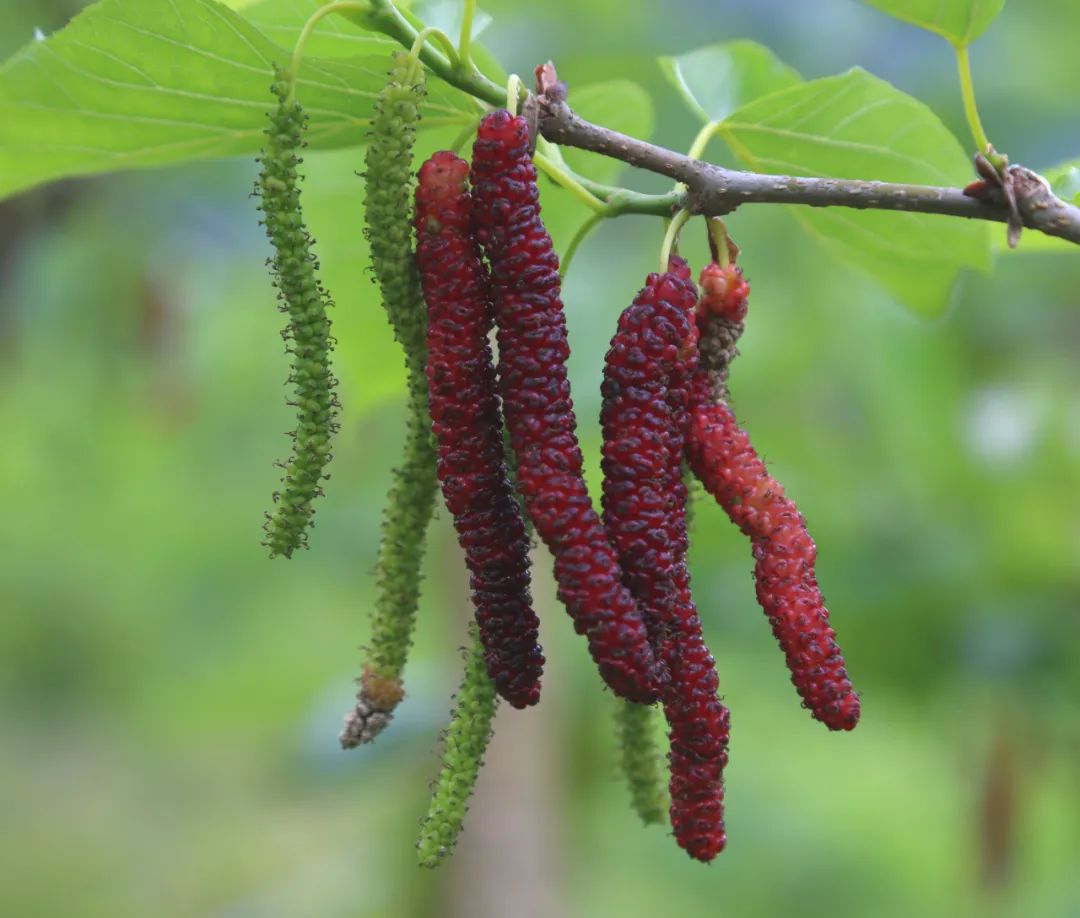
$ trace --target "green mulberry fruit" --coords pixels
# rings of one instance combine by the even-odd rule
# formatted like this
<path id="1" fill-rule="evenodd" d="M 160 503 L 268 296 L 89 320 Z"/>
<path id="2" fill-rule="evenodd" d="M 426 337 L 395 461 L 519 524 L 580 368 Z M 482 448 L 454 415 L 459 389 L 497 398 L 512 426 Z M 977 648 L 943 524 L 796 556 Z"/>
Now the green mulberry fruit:
<path id="1" fill-rule="evenodd" d="M 321 483 L 330 454 L 331 438 L 337 428 L 338 403 L 334 390 L 336 383 L 330 367 L 331 324 L 326 311 L 332 301 L 317 276 L 318 262 L 312 250 L 313 242 L 303 222 L 297 169 L 306 117 L 300 105 L 291 96 L 291 80 L 280 69 L 271 88 L 279 103 L 271 114 L 256 192 L 260 196 L 263 221 L 274 252 L 270 262 L 283 312 L 287 313 L 290 321 L 283 334 L 293 361 L 289 381 L 295 389 L 289 404 L 296 409 L 297 418 L 292 455 L 285 464 L 281 490 L 274 494 L 275 512 L 267 515 L 265 544 L 272 556 L 288 556 L 307 543 L 307 529 L 312 523 L 314 499 L 322 494 Z"/>
<path id="2" fill-rule="evenodd" d="M 414 141 L 425 84 L 424 69 L 419 60 L 406 52 L 395 53 L 388 81 L 378 97 L 366 159 L 365 234 L 370 244 L 374 272 L 394 335 L 404 351 L 408 386 L 407 429 L 402 461 L 397 468 L 382 520 L 382 537 L 376 567 L 377 588 L 367 658 L 364 663 L 356 705 L 348 715 L 339 740 L 346 749 L 371 741 L 389 722 L 393 709 L 404 695 L 401 678 L 412 636 L 420 590 L 420 573 L 427 527 L 434 510 L 437 490 L 435 445 L 431 430 L 425 369 L 426 308 L 414 259 L 412 215 Z"/>

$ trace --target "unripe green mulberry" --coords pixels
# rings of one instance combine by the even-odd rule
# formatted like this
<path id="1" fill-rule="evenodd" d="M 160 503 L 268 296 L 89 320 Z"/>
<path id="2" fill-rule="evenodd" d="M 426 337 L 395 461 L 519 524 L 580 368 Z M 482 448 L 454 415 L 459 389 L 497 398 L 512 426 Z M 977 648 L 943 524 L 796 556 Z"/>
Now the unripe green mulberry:
<path id="1" fill-rule="evenodd" d="M 660 823 L 665 820 L 668 805 L 661 775 L 661 764 L 654 725 L 657 711 L 654 707 L 617 699 L 615 717 L 620 753 L 620 763 L 630 791 L 633 809 L 645 825 Z"/>
<path id="2" fill-rule="evenodd" d="M 385 727 L 404 692 L 401 677 L 411 643 L 420 590 L 420 573 L 427 527 L 434 509 L 437 490 L 435 444 L 431 433 L 425 365 L 426 308 L 413 256 L 412 200 L 414 180 L 412 166 L 414 138 L 425 85 L 425 72 L 418 59 L 403 51 L 394 54 L 388 81 L 377 99 L 366 160 L 365 234 L 369 242 L 374 272 L 393 333 L 404 351 L 408 389 L 408 411 L 405 447 L 383 515 L 382 536 L 376 568 L 377 589 L 369 645 L 355 708 L 349 714 L 339 740 L 346 749 L 370 741 Z"/>
<path id="3" fill-rule="evenodd" d="M 412 163 L 415 135 L 420 116 L 419 105 L 425 94 L 425 71 L 419 60 L 407 52 L 395 52 L 387 83 L 377 98 L 370 139 L 365 158 L 366 199 L 365 204 L 365 235 L 369 242 L 374 271 L 395 337 L 402 346 L 410 373 L 409 388 L 426 394 L 427 386 L 423 371 L 425 352 L 426 309 L 414 260 L 414 239 L 412 226 L 414 175 Z"/>
<path id="4" fill-rule="evenodd" d="M 290 556 L 299 547 L 307 545 L 307 529 L 314 513 L 313 500 L 323 492 L 320 486 L 330 454 L 330 440 L 337 427 L 338 402 L 334 392 L 336 381 L 330 369 L 331 327 L 326 311 L 331 299 L 317 277 L 318 262 L 311 249 L 313 242 L 303 222 L 297 168 L 306 118 L 299 104 L 290 98 L 291 81 L 279 69 L 271 89 L 280 102 L 271 114 L 257 191 L 261 198 L 262 219 L 275 253 L 270 261 L 283 311 L 288 313 L 289 323 L 283 334 L 292 357 L 292 372 L 289 378 L 295 393 L 289 404 L 296 408 L 297 416 L 292 457 L 286 462 L 282 489 L 274 494 L 276 512 L 267 515 L 265 544 L 273 556 Z"/>
<path id="5" fill-rule="evenodd" d="M 466 659 L 464 675 L 444 740 L 443 761 L 417 843 L 418 859 L 421 866 L 434 867 L 451 853 L 461 830 L 467 809 L 467 802 L 473 791 L 492 732 L 492 724 L 498 700 L 494 684 L 488 675 L 482 647 L 474 626 L 470 626 L 472 640 Z"/>

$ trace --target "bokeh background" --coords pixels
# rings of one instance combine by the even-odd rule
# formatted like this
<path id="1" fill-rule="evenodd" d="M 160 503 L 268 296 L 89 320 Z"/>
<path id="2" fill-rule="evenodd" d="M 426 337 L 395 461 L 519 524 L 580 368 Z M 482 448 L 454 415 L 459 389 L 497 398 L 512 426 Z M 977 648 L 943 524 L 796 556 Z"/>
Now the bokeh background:
<path id="1" fill-rule="evenodd" d="M 782 208 L 753 207 L 730 218 L 754 290 L 749 325 L 731 381 L 740 418 L 807 517 L 820 549 L 819 575 L 865 708 L 855 733 L 832 736 L 802 711 L 753 593 L 749 548 L 715 505 L 697 503 L 692 558 L 696 592 L 734 723 L 728 783 L 729 849 L 709 868 L 688 860 L 664 828 L 638 826 L 616 767 L 611 704 L 548 581 L 549 558 L 539 553 L 536 577 L 548 662 L 544 703 L 526 714 L 503 709 L 458 854 L 435 873 L 417 869 L 412 848 L 459 664 L 469 606 L 461 558 L 444 511 L 432 527 L 415 655 L 406 673 L 409 698 L 378 744 L 346 755 L 335 742 L 367 632 L 379 515 L 403 433 L 402 369 L 365 264 L 358 151 L 309 155 L 305 205 L 335 299 L 344 423 L 310 551 L 289 562 L 266 560 L 259 531 L 290 421 L 281 390 L 286 370 L 251 187 L 255 164 L 236 161 L 54 184 L 0 204 L 0 909 L 11 916 L 553 916 L 1080 915 L 1080 256 L 1003 253 L 993 277 L 966 277 L 944 319 L 918 321 L 804 234 Z M 485 0 L 496 21 L 484 38 L 507 68 L 524 72 L 551 56 L 572 84 L 621 76 L 643 82 L 659 108 L 655 140 L 684 149 L 696 129 L 651 59 L 730 37 L 758 39 L 810 78 L 861 64 L 928 102 L 964 138 L 949 47 L 852 0 L 667 0 L 583 0 L 539 4 Z M 972 51 L 985 124 L 1012 157 L 1038 169 L 1080 154 L 1080 6 L 1068 0 L 1015 1 Z M 600 228 L 580 250 L 566 289 L 582 441 L 596 464 L 599 367 L 617 315 L 655 262 L 663 227 L 655 220 L 628 217 Z M 0 2 L 0 51 L 8 55 L 38 28 L 54 30 L 81 6 L 73 0 Z M 564 245 L 578 215 L 559 191 L 545 187 L 545 212 Z M 643 189 L 663 187 L 647 177 L 623 176 Z"/>

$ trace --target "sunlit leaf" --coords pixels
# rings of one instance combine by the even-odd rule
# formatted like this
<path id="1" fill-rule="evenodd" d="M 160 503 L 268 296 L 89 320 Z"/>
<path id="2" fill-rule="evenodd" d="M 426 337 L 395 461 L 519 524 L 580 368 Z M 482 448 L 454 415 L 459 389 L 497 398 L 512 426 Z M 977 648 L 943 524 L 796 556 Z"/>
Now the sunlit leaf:
<path id="1" fill-rule="evenodd" d="M 30 43 L 0 68 L 0 197 L 61 177 L 122 169 L 152 167 L 214 157 L 253 154 L 260 148 L 271 96 L 269 90 L 273 63 L 285 63 L 290 55 L 239 15 L 212 0 L 102 0 L 45 40 Z M 363 143 L 375 95 L 386 81 L 386 54 L 337 60 L 305 59 L 297 92 L 311 118 L 307 141 L 314 149 L 339 147 Z M 424 127 L 472 121 L 475 108 L 465 94 L 433 81 L 425 106 Z"/>
<path id="2" fill-rule="evenodd" d="M 345 11 L 322 18 L 308 38 L 305 47 L 305 55 L 328 58 L 383 54 L 388 55 L 402 47 L 398 42 L 381 33 L 370 31 Z M 231 6 L 243 5 L 245 18 L 282 48 L 291 49 L 312 12 L 326 4 L 327 0 L 229 0 Z M 462 7 L 461 2 L 436 2 L 429 4 L 416 4 L 413 10 L 399 1 L 398 6 L 411 17 L 415 13 L 424 24 L 441 28 L 456 43 L 460 30 Z M 483 74 L 498 83 L 505 83 L 507 76 L 500 64 L 487 48 L 474 41 L 470 51 L 473 61 Z M 489 14 L 477 9 L 473 23 L 473 39 L 477 38 L 492 21 Z"/>
<path id="3" fill-rule="evenodd" d="M 306 41 L 305 54 L 316 57 L 345 57 L 389 52 L 401 46 L 387 36 L 369 31 L 342 15 L 328 15 L 321 19 Z M 325 4 L 324 0 L 255 0 L 243 9 L 244 18 L 282 48 L 292 49 L 304 25 L 312 13 Z"/>
<path id="4" fill-rule="evenodd" d="M 960 145 L 928 107 L 864 71 L 857 68 L 844 74 L 808 82 L 758 100 L 734 113 L 722 126 L 720 135 L 748 167 L 767 173 L 856 179 L 867 178 L 890 182 L 950 186 L 964 185 L 970 177 L 969 159 Z M 990 250 L 986 224 L 915 213 L 801 208 L 795 211 L 799 219 L 837 253 L 870 272 L 905 304 L 923 314 L 935 315 L 947 308 L 953 283 L 962 267 L 989 268 Z"/>
<path id="5" fill-rule="evenodd" d="M 867 3 L 895 17 L 941 35 L 953 44 L 959 46 L 967 45 L 981 35 L 1004 8 L 1005 0 L 863 0 Z"/>
<path id="6" fill-rule="evenodd" d="M 658 59 L 664 74 L 694 112 L 706 123 L 721 121 L 740 107 L 764 95 L 784 89 L 801 81 L 801 75 L 781 61 L 768 49 L 752 41 L 740 40 L 706 46 L 678 56 L 666 56 Z"/>

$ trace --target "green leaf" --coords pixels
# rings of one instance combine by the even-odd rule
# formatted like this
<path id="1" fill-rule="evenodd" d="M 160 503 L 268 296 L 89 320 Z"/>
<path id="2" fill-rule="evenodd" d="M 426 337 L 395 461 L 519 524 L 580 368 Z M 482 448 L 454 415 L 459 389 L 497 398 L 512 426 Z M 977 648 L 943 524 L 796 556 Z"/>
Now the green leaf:
<path id="1" fill-rule="evenodd" d="M 743 163 L 759 172 L 950 186 L 964 185 L 970 177 L 969 159 L 960 145 L 929 108 L 883 81 L 857 68 L 844 74 L 805 83 L 755 101 L 736 112 L 721 126 L 720 135 Z M 901 301 L 921 314 L 938 315 L 948 306 L 952 286 L 962 267 L 989 269 L 991 256 L 986 224 L 907 212 L 861 211 L 837 207 L 794 210 L 800 221 L 839 255 L 870 272 Z"/>
<path id="2" fill-rule="evenodd" d="M 378 53 L 399 48 L 399 43 L 385 35 L 367 30 L 353 18 L 342 14 L 324 16 L 306 41 L 305 54 L 323 57 L 339 57 Z M 244 8 L 244 17 L 268 37 L 284 48 L 291 49 L 311 14 L 325 4 L 327 0 L 252 0 Z M 433 2 L 414 5 L 410 12 L 426 25 L 441 29 L 456 43 L 460 33 L 463 5 L 459 0 L 433 0 Z M 474 16 L 472 33 L 474 40 L 490 25 L 492 16 L 478 9 Z M 229 5 L 235 6 L 242 0 L 230 0 Z"/>
<path id="3" fill-rule="evenodd" d="M 328 15 L 320 21 L 306 42 L 305 56 L 324 57 L 345 57 L 370 54 L 387 53 L 400 47 L 397 42 L 384 35 L 368 31 L 342 15 Z M 312 13 L 324 4 L 324 0 L 256 0 L 244 8 L 244 18 L 280 47 L 291 51 L 304 25 Z"/>
<path id="4" fill-rule="evenodd" d="M 647 139 L 653 131 L 655 118 L 652 100 L 646 90 L 637 83 L 626 80 L 611 80 L 571 89 L 568 102 L 583 118 L 637 138 Z M 617 160 L 572 148 L 562 148 L 564 158 L 575 171 L 593 180 L 609 183 L 615 179 L 623 165 Z"/>
<path id="5" fill-rule="evenodd" d="M 1057 196 L 1073 204 L 1080 206 L 1080 158 L 1051 168 L 1042 173 L 1050 184 Z"/>
<path id="6" fill-rule="evenodd" d="M 863 0 L 867 3 L 897 18 L 939 34 L 955 46 L 966 46 L 982 34 L 1003 9 L 1006 0 Z"/>
<path id="7" fill-rule="evenodd" d="M 44 41 L 30 43 L 0 67 L 0 197 L 61 177 L 122 169 L 153 167 L 221 156 L 252 155 L 259 149 L 272 100 L 269 90 L 273 63 L 286 61 L 290 55 L 239 15 L 213 0 L 101 0 Z M 313 149 L 362 144 L 375 96 L 387 78 L 388 58 L 383 54 L 340 60 L 305 59 L 297 94 L 311 117 L 307 140 Z M 474 120 L 472 101 L 460 92 L 433 80 L 425 106 L 425 127 Z"/>
<path id="8" fill-rule="evenodd" d="M 781 61 L 766 47 L 748 40 L 740 40 L 706 46 L 676 57 L 666 56 L 657 59 L 667 79 L 681 95 L 692 111 L 705 123 L 722 121 L 740 107 L 760 97 L 802 82 L 799 73 Z"/>

